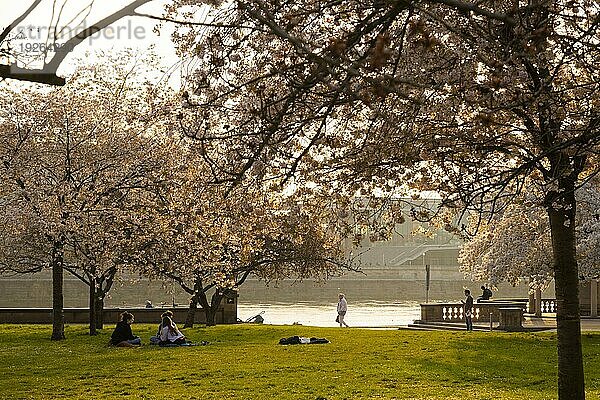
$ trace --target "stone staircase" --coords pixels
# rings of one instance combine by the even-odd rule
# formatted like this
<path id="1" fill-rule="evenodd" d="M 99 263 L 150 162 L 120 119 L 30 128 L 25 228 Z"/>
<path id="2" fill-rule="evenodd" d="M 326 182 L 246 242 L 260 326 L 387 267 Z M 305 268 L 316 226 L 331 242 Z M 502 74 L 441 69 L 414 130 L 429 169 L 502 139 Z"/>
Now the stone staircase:
<path id="1" fill-rule="evenodd" d="M 447 331 L 466 331 L 466 327 L 464 323 L 442 322 L 427 322 L 416 320 L 412 323 L 397 329 L 404 330 L 429 331 L 449 330 Z M 523 327 L 523 331 L 531 332 L 544 331 L 556 328 L 552 326 L 537 326 L 528 324 Z M 473 327 L 473 331 L 484 332 L 490 332 L 490 328 L 489 324 L 478 324 L 474 323 Z M 493 323 L 492 328 L 493 331 L 503 331 L 498 329 L 499 323 Z"/>
<path id="2" fill-rule="evenodd" d="M 438 322 L 426 322 L 417 320 L 412 323 L 398 329 L 416 330 L 423 331 L 447 330 L 456 331 L 466 331 L 466 327 L 464 323 Z M 491 331 L 489 325 L 479 324 L 473 324 L 473 331 L 487 332 Z M 495 329 L 498 325 L 496 322 L 494 326 Z"/>

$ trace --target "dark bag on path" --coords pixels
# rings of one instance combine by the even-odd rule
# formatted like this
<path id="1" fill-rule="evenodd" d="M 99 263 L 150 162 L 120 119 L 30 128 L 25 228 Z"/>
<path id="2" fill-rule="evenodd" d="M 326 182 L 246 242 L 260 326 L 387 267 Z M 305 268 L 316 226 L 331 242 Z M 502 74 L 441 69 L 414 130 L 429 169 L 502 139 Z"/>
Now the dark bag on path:
<path id="1" fill-rule="evenodd" d="M 336 317 L 335 322 L 338 323 L 339 323 L 339 313 Z"/>

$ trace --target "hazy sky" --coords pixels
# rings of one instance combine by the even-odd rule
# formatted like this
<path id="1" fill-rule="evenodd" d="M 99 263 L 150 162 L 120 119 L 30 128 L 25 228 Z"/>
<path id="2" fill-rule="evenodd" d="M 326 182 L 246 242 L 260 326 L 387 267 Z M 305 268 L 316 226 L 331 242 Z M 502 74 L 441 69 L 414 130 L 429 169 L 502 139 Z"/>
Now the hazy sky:
<path id="1" fill-rule="evenodd" d="M 53 31 L 48 28 L 57 26 L 62 30 L 58 43 L 63 42 L 81 29 L 89 26 L 133 1 L 131 0 L 42 0 L 35 10 L 10 35 L 19 35 L 11 39 L 11 46 L 24 55 L 21 62 L 30 62 L 33 67 L 37 61 L 39 67 L 41 48 L 52 44 L 52 40 L 47 38 L 53 36 Z M 93 56 L 85 54 L 97 49 L 108 50 L 113 49 L 117 50 L 129 47 L 145 51 L 153 44 L 165 67 L 170 67 L 178 61 L 173 48 L 170 37 L 173 28 L 168 24 L 162 28 L 160 37 L 152 31 L 158 22 L 147 18 L 134 17 L 122 19 L 79 45 L 67 58 L 59 70 L 59 74 L 67 73 L 73 66 L 76 57 L 93 60 Z M 0 26 L 2 30 L 18 17 L 32 4 L 34 0 L 0 0 L 0 8 L 3 12 L 0 16 Z M 147 14 L 161 15 L 166 0 L 155 0 L 137 10 Z"/>

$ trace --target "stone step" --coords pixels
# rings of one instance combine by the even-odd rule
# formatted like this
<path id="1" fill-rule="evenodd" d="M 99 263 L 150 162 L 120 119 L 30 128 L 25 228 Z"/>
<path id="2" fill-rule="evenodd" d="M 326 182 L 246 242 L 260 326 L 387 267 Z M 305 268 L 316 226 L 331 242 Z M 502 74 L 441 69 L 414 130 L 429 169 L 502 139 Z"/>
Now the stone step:
<path id="1" fill-rule="evenodd" d="M 402 330 L 421 331 L 433 331 L 438 330 L 440 329 L 425 326 L 421 326 L 413 324 L 409 324 L 409 325 L 397 328 L 399 329 L 397 330 Z"/>
<path id="2" fill-rule="evenodd" d="M 415 321 L 415 323 L 407 325 L 406 329 L 417 330 L 444 330 L 465 331 L 466 329 L 465 324 L 449 323 L 445 323 L 441 322 L 437 323 L 426 323 Z M 474 331 L 487 332 L 489 331 L 489 326 L 478 325 L 474 325 L 473 328 Z"/>
<path id="3" fill-rule="evenodd" d="M 398 329 L 421 330 L 426 330 L 430 331 L 437 330 L 445 330 L 462 331 L 466 330 L 466 326 L 464 324 L 456 323 L 434 322 L 422 322 L 417 320 L 412 324 L 410 324 L 405 327 Z M 530 332 L 546 331 L 547 330 L 553 329 L 553 327 L 541 326 L 533 326 L 524 326 L 523 330 Z M 473 329 L 474 331 L 485 332 L 490 332 L 489 325 L 479 324 L 474 324 Z M 493 329 L 495 331 L 500 331 L 497 324 L 494 324 Z"/>
<path id="4" fill-rule="evenodd" d="M 435 321 L 430 321 L 414 320 L 412 324 L 427 325 L 433 325 L 437 326 L 438 325 L 446 327 L 450 327 L 465 328 L 466 330 L 466 324 L 462 321 L 449 322 Z M 475 322 L 474 320 L 473 327 L 476 328 L 489 330 L 489 322 Z M 498 324 L 497 322 L 493 322 L 493 328 L 497 328 Z"/>

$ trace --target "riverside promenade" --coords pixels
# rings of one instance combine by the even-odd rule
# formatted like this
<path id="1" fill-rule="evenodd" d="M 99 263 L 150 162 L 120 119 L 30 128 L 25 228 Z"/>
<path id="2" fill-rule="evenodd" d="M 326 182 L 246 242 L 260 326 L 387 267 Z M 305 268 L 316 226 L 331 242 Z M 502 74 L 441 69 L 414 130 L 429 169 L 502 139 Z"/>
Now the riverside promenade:
<path id="1" fill-rule="evenodd" d="M 556 332 L 557 325 L 555 315 L 549 315 L 541 317 L 535 317 L 527 315 L 523 317 L 522 328 L 515 331 L 522 331 L 537 332 L 541 331 L 550 332 Z M 460 331 L 466 329 L 464 322 L 455 322 L 423 323 L 419 321 L 415 321 L 415 323 L 404 326 L 397 327 L 397 329 L 424 330 L 453 330 Z M 582 332 L 600 332 L 600 318 L 581 317 L 581 328 Z M 491 331 L 503 331 L 498 322 L 486 322 L 484 323 L 473 323 L 474 330 L 482 332 Z M 383 328 L 392 328 L 390 327 L 380 327 Z"/>
<path id="2" fill-rule="evenodd" d="M 393 325 L 394 324 L 386 325 L 360 326 L 355 328 L 386 330 L 398 329 L 403 330 L 465 330 L 464 322 L 428 324 L 421 324 Z M 523 331 L 533 332 L 538 331 L 555 332 L 557 327 L 555 314 L 548 314 L 541 317 L 537 317 L 525 315 L 522 322 Z M 581 319 L 581 328 L 582 332 L 600 332 L 600 318 L 592 318 L 583 316 Z M 490 331 L 490 322 L 483 323 L 474 323 L 474 327 L 476 331 Z M 499 331 L 499 322 L 492 322 L 491 326 L 493 331 Z"/>
<path id="3" fill-rule="evenodd" d="M 544 328 L 550 330 L 556 330 L 556 318 L 552 316 L 539 318 L 526 316 L 523 322 L 523 328 Z M 581 317 L 581 331 L 593 331 L 600 332 L 600 318 Z"/>

